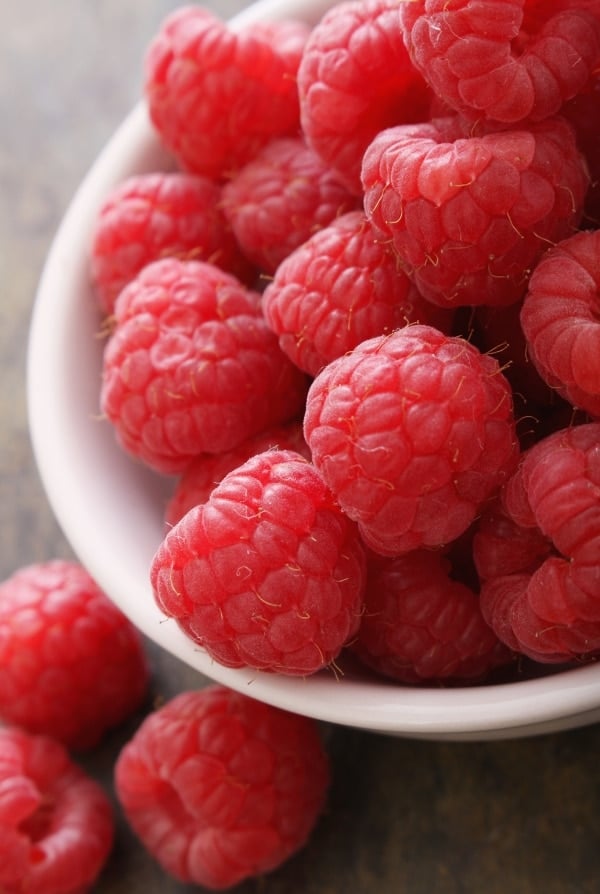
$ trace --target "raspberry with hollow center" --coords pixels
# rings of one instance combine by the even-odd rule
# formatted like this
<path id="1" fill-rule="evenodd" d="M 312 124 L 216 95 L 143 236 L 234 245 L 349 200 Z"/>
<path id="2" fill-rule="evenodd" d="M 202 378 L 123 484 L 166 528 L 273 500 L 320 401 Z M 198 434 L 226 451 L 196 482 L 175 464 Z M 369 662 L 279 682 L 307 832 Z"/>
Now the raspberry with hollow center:
<path id="1" fill-rule="evenodd" d="M 391 556 L 425 546 L 440 546 L 455 539 L 468 528 L 486 500 L 494 494 L 514 467 L 518 454 L 511 390 L 494 357 L 482 354 L 463 338 L 447 336 L 430 326 L 409 325 L 387 336 L 370 339 L 328 365 L 314 380 L 308 392 L 304 428 L 313 461 L 346 513 L 357 522 L 363 538 L 375 552 Z"/>
<path id="2" fill-rule="evenodd" d="M 581 218 L 588 181 L 587 169 L 575 141 L 574 129 L 563 119 L 556 117 L 518 130 L 500 130 L 474 124 L 456 117 L 449 117 L 421 124 L 394 127 L 379 133 L 367 149 L 363 161 L 362 176 L 365 193 L 365 210 L 380 239 L 390 241 L 406 269 L 425 298 L 441 306 L 480 305 L 507 306 L 523 298 L 530 270 L 550 244 L 572 235 Z"/>
<path id="3" fill-rule="evenodd" d="M 91 890 L 108 858 L 113 844 L 114 826 L 113 812 L 108 798 L 100 786 L 72 761 L 66 749 L 58 742 L 45 736 L 29 734 L 18 728 L 2 727 L 0 733 L 0 888 L 4 894 L 83 894 Z"/>
<path id="4" fill-rule="evenodd" d="M 170 874 L 181 881 L 217 890 L 232 886 L 245 879 L 272 871 L 305 845 L 325 805 L 330 774 L 328 758 L 314 720 L 281 710 L 214 684 L 200 690 L 181 693 L 147 717 L 118 756 L 114 774 L 116 794 L 129 823 L 147 849 Z"/>
<path id="5" fill-rule="evenodd" d="M 254 456 L 223 478 L 205 503 L 189 511 L 165 536 L 153 559 L 150 577 L 156 601 L 165 614 L 176 619 L 181 628 L 223 666 L 252 668 L 291 675 L 309 675 L 333 663 L 343 646 L 356 632 L 361 616 L 365 556 L 356 527 L 342 512 L 314 466 L 295 451 L 270 450 Z"/>
<path id="6" fill-rule="evenodd" d="M 97 744 L 107 730 L 122 723 L 140 707 L 148 687 L 148 668 L 141 639 L 136 629 L 104 593 L 78 562 L 57 559 L 20 568 L 0 585 L 0 716 L 4 721 L 18 725 L 34 733 L 46 734 L 75 749 L 89 749 Z"/>

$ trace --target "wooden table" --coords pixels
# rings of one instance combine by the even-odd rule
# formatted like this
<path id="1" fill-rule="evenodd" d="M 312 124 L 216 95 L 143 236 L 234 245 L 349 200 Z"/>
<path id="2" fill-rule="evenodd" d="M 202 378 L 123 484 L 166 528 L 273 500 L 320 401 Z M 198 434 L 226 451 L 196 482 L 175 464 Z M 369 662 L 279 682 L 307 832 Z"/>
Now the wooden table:
<path id="1" fill-rule="evenodd" d="M 487 894 L 597 894 L 600 887 L 600 728 L 591 728 L 522 741 L 468 744 L 423 742 L 383 737 L 336 727 L 327 730 L 334 771 L 329 807 L 307 849 L 274 874 L 238 887 L 240 894 Z M 52 235 L 75 188 L 101 146 L 138 97 L 143 50 L 165 14 L 176 5 L 168 0 L 21 0 L 0 2 L 0 204 L 0 363 L 0 573 L 4 578 L 23 563 L 72 554 L 53 518 L 38 479 L 28 440 L 25 395 L 25 361 L 28 323 L 36 284 Z M 120 817 L 114 854 L 95 890 L 104 894 L 176 894 L 194 890 L 168 879 L 137 843 Z M 164 698 L 205 682 L 186 667 L 147 644 L 153 667 L 153 693 Z M 112 735 L 102 747 L 84 763 L 111 791 L 111 769 L 116 755 L 132 727 Z M 238 0 L 220 1 L 213 6 L 225 18 L 244 5 Z"/>

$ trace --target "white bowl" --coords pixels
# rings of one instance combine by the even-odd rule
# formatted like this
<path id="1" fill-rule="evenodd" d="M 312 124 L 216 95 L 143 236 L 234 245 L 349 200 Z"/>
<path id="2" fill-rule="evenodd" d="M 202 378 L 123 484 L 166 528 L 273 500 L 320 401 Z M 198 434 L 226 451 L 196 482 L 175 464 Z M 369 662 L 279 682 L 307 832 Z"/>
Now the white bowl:
<path id="1" fill-rule="evenodd" d="M 76 554 L 118 606 L 147 637 L 207 677 L 273 705 L 327 721 L 380 732 L 423 739 L 486 740 L 523 736 L 576 727 L 600 720 L 600 663 L 511 683 L 448 689 L 406 687 L 353 671 L 340 680 L 328 673 L 300 679 L 221 667 L 195 645 L 155 606 L 148 579 L 149 564 L 163 535 L 163 505 L 171 484 L 128 458 L 117 445 L 111 427 L 97 418 L 102 344 L 98 336 L 98 312 L 88 284 L 87 254 L 91 229 L 102 200 L 115 183 L 134 173 L 159 169 L 167 163 L 141 102 L 129 115 L 98 158 L 73 199 L 56 236 L 41 279 L 32 317 L 28 359 L 29 422 L 33 447 L 42 481 L 55 515 Z M 314 24 L 332 3 L 328 0 L 261 0 L 234 19 L 233 24 L 296 17 Z"/>

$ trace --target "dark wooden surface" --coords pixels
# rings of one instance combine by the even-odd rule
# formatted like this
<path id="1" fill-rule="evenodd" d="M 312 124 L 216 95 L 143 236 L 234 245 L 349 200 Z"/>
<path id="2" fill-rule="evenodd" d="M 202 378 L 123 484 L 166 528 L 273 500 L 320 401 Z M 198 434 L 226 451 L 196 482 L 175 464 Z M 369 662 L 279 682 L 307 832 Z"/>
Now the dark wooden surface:
<path id="1" fill-rule="evenodd" d="M 522 741 L 462 744 L 409 741 L 335 728 L 326 729 L 334 775 L 329 807 L 307 848 L 277 872 L 235 889 L 240 894 L 484 894 L 596 894 L 600 888 L 600 728 L 591 728 Z M 21 564 L 71 553 L 50 511 L 36 473 L 28 439 L 25 396 L 25 357 L 29 316 L 44 255 L 72 192 L 105 140 L 139 96 L 142 51 L 164 15 L 176 5 L 166 0 L 0 0 L 0 508 L 0 573 L 3 578 Z M 167 878 L 131 835 L 120 816 L 115 851 L 95 889 L 102 894 L 176 894 L 194 890 Z M 153 695 L 163 698 L 207 682 L 149 644 L 153 673 Z M 111 792 L 111 770 L 118 751 L 135 726 L 138 717 L 83 762 Z M 213 4 L 223 18 L 244 5 L 238 0 Z"/>

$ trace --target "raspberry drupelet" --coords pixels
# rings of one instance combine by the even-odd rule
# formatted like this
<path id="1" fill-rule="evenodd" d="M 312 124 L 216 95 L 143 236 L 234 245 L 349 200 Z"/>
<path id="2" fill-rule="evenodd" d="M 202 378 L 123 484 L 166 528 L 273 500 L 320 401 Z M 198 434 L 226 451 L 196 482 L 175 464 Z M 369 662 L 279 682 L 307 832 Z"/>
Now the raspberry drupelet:
<path id="1" fill-rule="evenodd" d="M 183 882 L 219 891 L 275 869 L 306 844 L 325 806 L 330 775 L 328 758 L 315 721 L 259 702 L 216 684 L 200 690 L 183 692 L 149 715 L 120 753 L 115 768 L 115 792 L 128 821 L 149 852 L 169 874 Z"/>
<path id="2" fill-rule="evenodd" d="M 304 423 L 305 435 L 314 462 L 344 511 L 356 522 L 367 545 L 379 554 L 392 556 L 423 547 L 437 547 L 451 542 L 467 529 L 484 504 L 504 482 L 519 459 L 511 389 L 494 357 L 483 354 L 463 338 L 447 336 L 433 327 L 415 324 L 364 342 L 348 354 L 330 363 L 315 379 L 309 389 Z"/>
<path id="3" fill-rule="evenodd" d="M 30 734 L 18 728 L 0 727 L 0 888 L 4 894 L 85 894 L 93 889 L 112 849 L 114 834 L 114 820 L 111 804 L 103 789 L 72 760 L 64 746 L 49 737 Z"/>
<path id="4" fill-rule="evenodd" d="M 166 535 L 152 560 L 150 577 L 157 604 L 167 616 L 175 618 L 182 629 L 220 664 L 302 676 L 311 674 L 332 664 L 345 644 L 353 637 L 360 623 L 364 582 L 365 551 L 354 523 L 342 512 L 315 467 L 295 451 L 269 450 L 256 455 L 224 477 L 204 503 L 190 510 Z"/>
<path id="5" fill-rule="evenodd" d="M 141 707 L 148 688 L 149 670 L 141 638 L 133 626 L 78 562 L 57 559 L 21 567 L 0 585 L 0 718 L 35 733 L 51 736 L 71 749 L 89 749 L 96 745 L 108 730 L 122 723 Z"/>
<path id="6" fill-rule="evenodd" d="M 101 407 L 124 449 L 153 469 L 166 474 L 180 474 L 192 459 L 204 452 L 217 453 L 234 448 L 249 437 L 297 417 L 303 409 L 307 379 L 280 350 L 276 337 L 266 325 L 261 311 L 259 294 L 246 288 L 236 278 L 208 263 L 171 258 L 151 263 L 121 292 L 115 307 L 115 326 L 104 351 Z"/>

